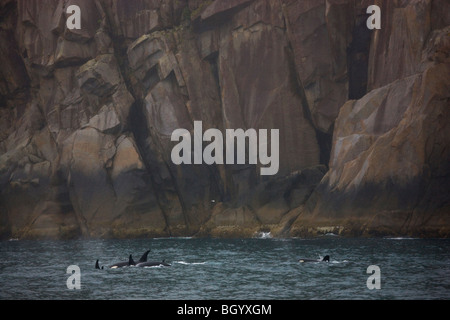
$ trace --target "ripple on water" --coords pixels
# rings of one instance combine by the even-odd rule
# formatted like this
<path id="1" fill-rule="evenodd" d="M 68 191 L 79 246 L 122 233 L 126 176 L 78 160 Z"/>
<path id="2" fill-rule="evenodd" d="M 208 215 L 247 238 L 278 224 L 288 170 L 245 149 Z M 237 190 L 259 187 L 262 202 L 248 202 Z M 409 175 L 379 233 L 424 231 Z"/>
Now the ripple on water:
<path id="1" fill-rule="evenodd" d="M 342 239 L 336 235 L 315 239 L 199 239 L 183 238 L 119 240 L 33 241 L 0 241 L 0 299 L 6 299 L 450 299 L 450 241 L 443 239 Z M 138 268 L 134 267 L 99 270 L 93 269 L 97 258 L 103 266 L 126 259 L 130 253 L 137 257 L 150 248 L 149 260 L 165 260 L 171 263 L 171 267 Z M 68 265 L 78 265 L 81 270 L 81 290 L 69 290 L 65 284 L 69 276 L 66 272 Z M 365 284 L 369 275 L 366 271 L 369 265 L 379 265 L 381 272 L 381 290 L 369 290 Z M 331 256 L 329 263 L 297 263 L 299 257 L 317 258 L 327 254 Z"/>

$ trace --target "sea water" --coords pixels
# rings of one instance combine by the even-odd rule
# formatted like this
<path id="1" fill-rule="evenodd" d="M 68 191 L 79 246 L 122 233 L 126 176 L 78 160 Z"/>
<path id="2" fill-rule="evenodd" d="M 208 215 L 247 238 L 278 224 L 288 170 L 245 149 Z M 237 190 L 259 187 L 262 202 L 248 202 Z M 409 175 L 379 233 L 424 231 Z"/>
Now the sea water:
<path id="1" fill-rule="evenodd" d="M 359 299 L 450 299 L 450 239 L 419 239 L 397 238 L 357 239 L 343 238 L 331 235 L 312 239 L 275 239 L 264 233 L 258 239 L 215 239 L 181 238 L 114 240 L 31 241 L 23 240 L 0 241 L 0 299 L 164 299 L 173 300 L 260 299 L 264 300 Z M 136 262 L 146 250 L 151 250 L 147 260 L 164 260 L 170 263 L 171 267 L 127 267 L 116 269 L 94 269 L 96 259 L 102 267 L 127 259 L 131 253 Z M 72 273 L 67 273 L 68 266 L 78 266 L 80 289 L 70 289 L 68 283 Z M 368 284 L 373 273 L 367 271 L 370 266 L 377 266 L 379 270 L 379 289 L 370 289 Z M 330 256 L 330 262 L 298 263 L 299 258 L 319 259 L 326 255 Z"/>

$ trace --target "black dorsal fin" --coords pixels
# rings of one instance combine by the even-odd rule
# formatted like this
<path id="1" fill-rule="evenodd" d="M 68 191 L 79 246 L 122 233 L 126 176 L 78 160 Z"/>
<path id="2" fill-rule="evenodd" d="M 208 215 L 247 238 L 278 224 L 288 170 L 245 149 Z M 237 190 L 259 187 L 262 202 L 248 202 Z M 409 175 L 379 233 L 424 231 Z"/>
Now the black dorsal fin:
<path id="1" fill-rule="evenodd" d="M 131 254 L 130 253 L 128 265 L 130 266 L 131 265 L 135 265 L 135 263 L 133 259 Z"/>
<path id="2" fill-rule="evenodd" d="M 95 267 L 95 269 L 100 269 L 99 264 L 99 260 L 96 260 Z"/>
<path id="3" fill-rule="evenodd" d="M 141 262 L 147 262 L 147 257 L 150 251 L 151 250 L 147 250 L 142 256 L 139 260 L 138 262 L 140 263 Z"/>

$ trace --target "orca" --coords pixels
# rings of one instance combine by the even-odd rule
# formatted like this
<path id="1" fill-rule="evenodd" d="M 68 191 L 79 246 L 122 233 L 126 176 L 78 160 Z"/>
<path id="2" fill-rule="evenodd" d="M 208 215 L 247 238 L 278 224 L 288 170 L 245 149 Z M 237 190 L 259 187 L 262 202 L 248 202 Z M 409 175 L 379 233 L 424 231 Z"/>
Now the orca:
<path id="1" fill-rule="evenodd" d="M 135 263 L 133 259 L 132 260 L 132 256 L 130 253 L 129 260 L 127 261 L 119 262 L 112 265 L 108 266 L 108 268 L 113 269 L 114 269 L 127 266 L 134 265 L 135 265 Z M 98 261 L 99 263 L 99 260 L 96 260 L 95 267 L 95 269 L 100 269 L 104 269 L 104 266 L 103 266 L 100 268 Z"/>
<path id="2" fill-rule="evenodd" d="M 301 263 L 310 262 L 329 262 L 330 258 L 329 255 L 324 256 L 322 259 L 299 259 L 298 263 L 299 262 Z"/>
<path id="3" fill-rule="evenodd" d="M 138 267 L 144 267 L 161 266 L 172 266 L 164 261 L 166 260 L 161 260 L 163 261 L 153 261 L 137 263 L 135 266 Z"/>
<path id="4" fill-rule="evenodd" d="M 95 265 L 95 269 L 100 269 L 99 265 L 99 261 L 97 258 Z M 105 268 L 103 266 L 102 265 L 101 269 Z"/>
<path id="5" fill-rule="evenodd" d="M 131 253 L 129 256 L 129 260 L 127 261 L 119 262 L 109 266 L 108 268 L 114 269 L 123 267 L 128 266 L 134 265 L 136 264 L 133 259 Z"/>
<path id="6" fill-rule="evenodd" d="M 132 255 L 130 255 L 128 261 L 124 261 L 116 263 L 112 265 L 108 266 L 108 268 L 112 268 L 113 269 L 127 266 L 136 265 L 136 264 L 132 258 Z M 147 250 L 141 257 L 138 262 L 139 263 L 143 263 L 147 262 L 147 257 L 150 251 L 151 250 Z M 95 269 L 104 269 L 103 265 L 101 268 L 100 268 L 99 264 L 99 260 L 97 260 L 95 265 Z"/>

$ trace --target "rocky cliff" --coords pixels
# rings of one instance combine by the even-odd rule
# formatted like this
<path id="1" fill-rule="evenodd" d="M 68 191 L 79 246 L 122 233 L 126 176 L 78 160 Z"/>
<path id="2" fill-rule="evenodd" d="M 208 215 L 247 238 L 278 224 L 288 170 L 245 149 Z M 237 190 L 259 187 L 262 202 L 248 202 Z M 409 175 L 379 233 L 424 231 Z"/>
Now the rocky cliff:
<path id="1" fill-rule="evenodd" d="M 129 0 L 0 0 L 0 45 L 0 237 L 5 238 L 148 237 L 171 236 L 252 236 L 263 230 L 277 236 L 308 236 L 331 232 L 351 236 L 398 235 L 449 237 L 450 233 L 450 3 L 445 0 L 389 1 L 317 0 Z M 179 127 L 194 132 L 194 121 L 202 121 L 203 129 L 279 129 L 279 170 L 275 176 L 259 175 L 261 164 L 174 164 L 170 156 L 174 145 L 170 134 Z M 381 29 L 368 29 L 366 8 L 374 3 L 381 8 Z M 69 5 L 80 7 L 80 30 L 67 27 Z"/>

